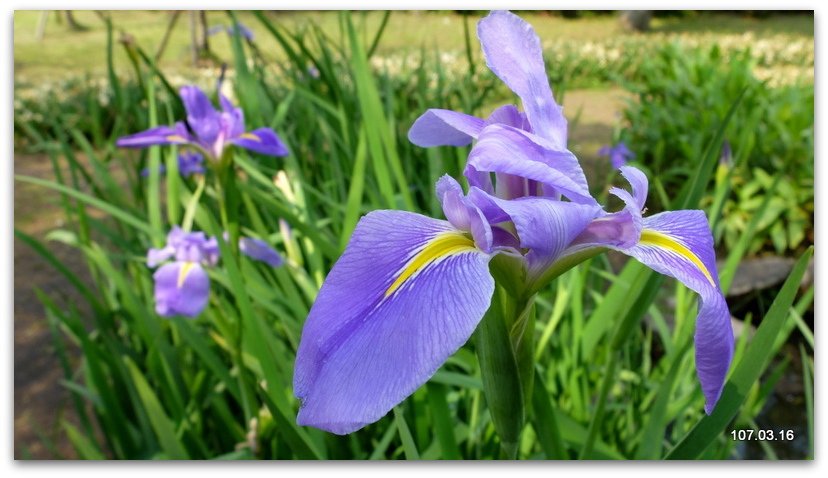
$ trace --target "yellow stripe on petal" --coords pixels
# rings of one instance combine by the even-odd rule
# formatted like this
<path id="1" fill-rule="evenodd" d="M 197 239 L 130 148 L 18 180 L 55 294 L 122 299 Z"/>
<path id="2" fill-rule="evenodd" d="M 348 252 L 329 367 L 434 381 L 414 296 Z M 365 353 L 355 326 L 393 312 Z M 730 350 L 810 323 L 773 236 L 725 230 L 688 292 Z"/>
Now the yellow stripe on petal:
<path id="1" fill-rule="evenodd" d="M 179 142 L 186 143 L 187 139 L 179 135 L 170 135 L 166 136 L 166 140 L 172 142 Z"/>
<path id="2" fill-rule="evenodd" d="M 195 262 L 185 262 L 180 268 L 178 277 L 177 282 L 177 288 L 181 289 L 187 277 L 192 269 L 196 264 Z"/>
<path id="3" fill-rule="evenodd" d="M 404 284 L 407 280 L 430 264 L 442 258 L 459 253 L 476 250 L 473 240 L 461 234 L 454 232 L 449 232 L 437 235 L 430 241 L 412 258 L 385 292 L 385 297 L 390 296 Z"/>
<path id="4" fill-rule="evenodd" d="M 252 133 L 247 132 L 240 135 L 241 138 L 246 139 L 252 140 L 258 142 L 262 142 L 261 138 L 258 136 Z"/>
<path id="5" fill-rule="evenodd" d="M 640 244 L 650 245 L 671 251 L 692 262 L 704 275 L 713 287 L 716 287 L 715 281 L 703 262 L 699 259 L 697 255 L 684 245 L 667 235 L 654 230 L 644 229 L 641 234 Z"/>

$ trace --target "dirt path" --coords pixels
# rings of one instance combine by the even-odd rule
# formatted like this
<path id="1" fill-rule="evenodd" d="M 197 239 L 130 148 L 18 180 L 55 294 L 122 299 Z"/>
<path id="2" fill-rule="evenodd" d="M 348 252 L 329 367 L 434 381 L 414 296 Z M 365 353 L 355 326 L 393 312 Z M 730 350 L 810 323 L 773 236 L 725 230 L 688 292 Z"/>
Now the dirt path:
<path id="1" fill-rule="evenodd" d="M 599 148 L 611 142 L 615 128 L 621 124 L 621 112 L 625 105 L 625 99 L 630 97 L 628 93 L 619 88 L 566 91 L 564 97 L 563 106 L 565 115 L 569 122 L 569 146 L 573 153 L 579 158 L 591 188 L 604 187 L 608 174 L 611 170 L 608 158 L 598 156 L 597 152 Z"/>
<path id="2" fill-rule="evenodd" d="M 43 308 L 34 291 L 38 289 L 61 302 L 72 299 L 71 288 L 66 280 L 33 250 L 22 241 L 14 238 L 14 459 L 42 459 L 75 457 L 74 450 L 60 432 L 60 419 L 74 419 L 67 391 L 60 385 L 63 375 L 55 353 Z M 59 203 L 59 196 L 36 186 L 14 182 L 14 223 L 16 228 L 40 240 L 51 230 L 62 225 L 63 216 Z M 36 155 L 15 155 L 14 173 L 49 179 L 54 178 L 48 157 Z M 85 279 L 85 267 L 79 256 L 68 247 L 49 243 L 48 248 L 72 270 Z"/>

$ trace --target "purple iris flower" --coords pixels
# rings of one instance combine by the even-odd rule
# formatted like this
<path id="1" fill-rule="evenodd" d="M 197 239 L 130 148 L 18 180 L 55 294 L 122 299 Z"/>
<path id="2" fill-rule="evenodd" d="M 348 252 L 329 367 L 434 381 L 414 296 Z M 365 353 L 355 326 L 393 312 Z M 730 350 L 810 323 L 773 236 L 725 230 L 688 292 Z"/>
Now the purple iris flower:
<path id="1" fill-rule="evenodd" d="M 732 148 L 730 143 L 728 140 L 724 140 L 722 145 L 719 164 L 729 167 L 733 167 L 733 161 Z"/>
<path id="2" fill-rule="evenodd" d="M 636 156 L 632 151 L 631 152 L 624 142 L 620 142 L 614 146 L 606 145 L 599 149 L 598 154 L 600 156 L 609 157 L 611 164 L 614 169 L 619 169 Z"/>
<path id="3" fill-rule="evenodd" d="M 456 180 L 446 175 L 435 185 L 447 222 L 403 211 L 374 211 L 361 218 L 344 252 L 327 277 L 305 323 L 295 365 L 294 393 L 302 402 L 296 422 L 340 434 L 350 433 L 378 420 L 430 378 L 444 362 L 468 340 L 490 305 L 495 285 L 488 263 L 496 255 L 510 256 L 525 278 L 521 287 L 528 298 L 554 277 L 591 255 L 609 249 L 623 252 L 661 273 L 674 277 L 702 297 L 696 325 L 696 365 L 709 414 L 718 400 L 734 349 L 729 311 L 718 285 L 712 237 L 703 211 L 667 212 L 644 218 L 642 212 L 649 188 L 646 176 L 635 167 L 620 168 L 632 190 L 611 189 L 627 206 L 619 212 L 606 212 L 590 194 L 577 158 L 566 149 L 566 121 L 549 88 L 539 40 L 530 25 L 509 12 L 494 12 L 479 22 L 478 31 L 488 66 L 521 98 L 524 112 L 513 106 L 500 107 L 486 120 L 446 110 L 428 110 L 413 124 L 408 137 L 420 146 L 463 145 L 475 140 L 464 173 L 470 185 L 467 195 Z"/>
<path id="4" fill-rule="evenodd" d="M 228 35 L 232 36 L 233 35 L 238 34 L 249 41 L 254 41 L 254 34 L 250 29 L 240 22 L 232 26 L 225 27 L 225 26 L 221 24 L 212 26 L 208 30 L 208 35 L 211 36 L 216 34 L 222 31 L 226 31 Z"/>
<path id="5" fill-rule="evenodd" d="M 186 151 L 179 154 L 177 158 L 179 174 L 184 177 L 188 177 L 194 174 L 202 174 L 206 171 L 203 165 L 204 161 L 203 155 L 197 152 L 190 151 Z M 146 168 L 141 171 L 141 177 L 147 177 L 150 169 Z M 166 167 L 163 164 L 159 166 L 159 172 L 163 175 L 166 171 Z"/>
<path id="6" fill-rule="evenodd" d="M 170 258 L 175 260 L 162 265 L 154 274 L 156 312 L 163 317 L 180 316 L 195 317 L 206 307 L 209 297 L 209 279 L 203 266 L 215 266 L 219 257 L 218 241 L 213 237 L 208 238 L 203 232 L 186 232 L 176 225 L 168 234 L 166 245 L 160 249 L 151 248 L 147 255 L 147 263 L 149 267 L 155 267 Z"/>
<path id="7" fill-rule="evenodd" d="M 239 238 L 239 250 L 252 259 L 263 262 L 273 267 L 279 267 L 283 265 L 284 261 L 280 254 L 266 242 L 260 239 L 250 238 Z"/>
<path id="8" fill-rule="evenodd" d="M 194 146 L 214 160 L 219 160 L 227 146 L 231 144 L 265 155 L 276 156 L 285 156 L 289 151 L 271 128 L 260 128 L 245 133 L 244 115 L 242 110 L 234 106 L 223 94 L 219 94 L 221 110 L 216 110 L 206 94 L 193 85 L 180 88 L 180 95 L 187 113 L 187 123 L 179 122 L 172 126 L 161 126 L 121 138 L 115 143 L 120 147 L 142 148 L 154 145 L 180 144 Z"/>

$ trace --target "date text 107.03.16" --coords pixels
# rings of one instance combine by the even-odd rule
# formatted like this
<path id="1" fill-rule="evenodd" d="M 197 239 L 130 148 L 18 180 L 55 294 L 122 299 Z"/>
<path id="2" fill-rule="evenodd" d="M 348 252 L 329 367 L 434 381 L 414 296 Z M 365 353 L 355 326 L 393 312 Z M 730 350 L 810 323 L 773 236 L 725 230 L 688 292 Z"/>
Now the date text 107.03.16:
<path id="1" fill-rule="evenodd" d="M 756 440 L 763 441 L 791 441 L 795 439 L 795 434 L 793 430 L 787 429 L 772 430 L 772 429 L 765 430 L 741 429 L 733 429 L 730 433 L 733 440 L 744 441 Z"/>

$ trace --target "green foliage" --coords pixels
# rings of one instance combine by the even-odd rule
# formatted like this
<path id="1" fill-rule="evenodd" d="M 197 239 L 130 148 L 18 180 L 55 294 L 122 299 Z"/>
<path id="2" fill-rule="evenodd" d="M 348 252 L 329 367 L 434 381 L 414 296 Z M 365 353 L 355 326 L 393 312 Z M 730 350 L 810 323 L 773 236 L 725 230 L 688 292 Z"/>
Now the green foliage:
<path id="1" fill-rule="evenodd" d="M 729 106 L 738 96 L 743 95 L 741 106 L 724 132 L 733 152 L 732 166 L 726 165 L 716 187 L 729 189 L 719 197 L 712 193 L 701 204 L 722 217 L 714 234 L 731 251 L 767 193 L 775 176 L 782 177 L 750 248 L 752 253 L 774 250 L 780 254 L 799 251 L 813 242 L 814 89 L 812 85 L 804 84 L 776 87 L 757 79 L 754 74 L 755 62 L 749 49 L 725 59 L 719 48 L 689 49 L 671 43 L 643 63 L 634 78 L 625 85 L 635 96 L 629 102 L 624 114 L 625 127 L 620 136 L 637 155 L 636 160 L 652 173 L 658 194 L 652 196 L 649 207 L 657 211 L 664 210 L 671 192 L 679 190 L 692 176 L 702 147 L 712 139 Z"/>

